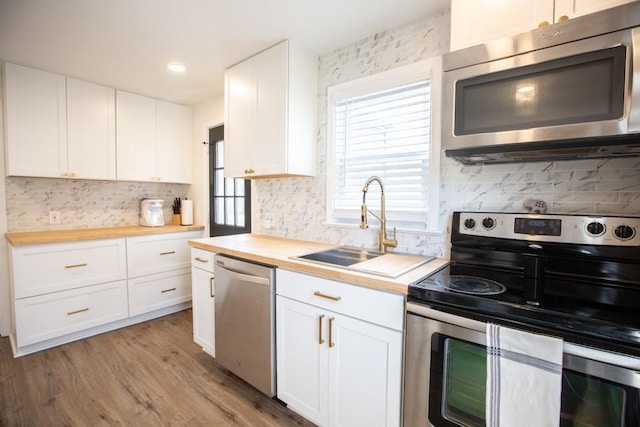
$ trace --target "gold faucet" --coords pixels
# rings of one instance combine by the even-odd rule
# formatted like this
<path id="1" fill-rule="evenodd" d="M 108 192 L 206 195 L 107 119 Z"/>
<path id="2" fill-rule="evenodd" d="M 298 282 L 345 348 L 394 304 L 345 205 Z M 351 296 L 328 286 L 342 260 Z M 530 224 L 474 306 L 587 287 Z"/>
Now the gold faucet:
<path id="1" fill-rule="evenodd" d="M 385 197 L 384 192 L 384 185 L 381 178 L 377 176 L 371 176 L 366 182 L 362 190 L 363 192 L 363 200 L 361 208 L 361 221 L 360 228 L 365 229 L 369 228 L 367 221 L 367 212 L 369 212 L 377 218 L 380 222 L 380 229 L 378 237 L 378 248 L 379 252 L 385 252 L 386 247 L 397 247 L 398 243 L 396 239 L 396 228 L 393 229 L 393 239 L 388 239 L 386 231 Z M 373 181 L 377 181 L 381 188 L 381 211 L 379 216 L 369 210 L 366 205 L 366 196 L 369 186 Z"/>

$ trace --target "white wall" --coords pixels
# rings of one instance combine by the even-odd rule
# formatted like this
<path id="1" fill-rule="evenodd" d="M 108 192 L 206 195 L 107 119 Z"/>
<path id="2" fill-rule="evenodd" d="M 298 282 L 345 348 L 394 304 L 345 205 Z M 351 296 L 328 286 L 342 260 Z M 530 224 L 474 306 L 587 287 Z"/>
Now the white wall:
<path id="1" fill-rule="evenodd" d="M 188 197 L 194 201 L 194 223 L 206 225 L 205 236 L 209 236 L 209 193 L 208 182 L 209 178 L 208 155 L 209 129 L 223 124 L 224 120 L 224 96 L 218 96 L 202 102 L 192 107 L 193 131 L 193 182 Z"/>
<path id="2" fill-rule="evenodd" d="M 4 117 L 3 110 L 4 102 L 0 102 L 0 236 L 3 236 L 0 240 L 0 336 L 4 336 L 9 335 L 11 322 L 10 309 L 8 262 L 7 243 L 4 235 L 7 231 L 6 201 L 5 180 L 4 145 Z M 2 75 L 0 75 L 0 100 L 4 100 L 2 88 L 4 87 Z"/>

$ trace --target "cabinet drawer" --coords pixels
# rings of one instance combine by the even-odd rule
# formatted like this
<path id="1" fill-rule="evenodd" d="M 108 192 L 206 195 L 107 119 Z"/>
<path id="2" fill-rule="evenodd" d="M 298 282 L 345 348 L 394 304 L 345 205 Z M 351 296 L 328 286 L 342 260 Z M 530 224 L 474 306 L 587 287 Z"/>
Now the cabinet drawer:
<path id="1" fill-rule="evenodd" d="M 191 268 L 187 268 L 175 271 L 150 275 L 129 280 L 129 308 L 130 316 L 134 316 L 185 302 L 191 301 Z"/>
<path id="2" fill-rule="evenodd" d="M 21 347 L 126 318 L 128 317 L 127 296 L 127 287 L 126 280 L 85 287 L 62 292 L 21 299 L 15 302 L 16 328 L 17 347 Z"/>
<path id="3" fill-rule="evenodd" d="M 398 330 L 403 330 L 404 314 L 404 295 L 382 291 L 290 271 L 278 268 L 276 272 L 276 293 L 280 295 L 349 316 Z"/>
<path id="4" fill-rule="evenodd" d="M 188 245 L 188 240 L 201 237 L 201 231 L 190 232 L 172 233 L 157 235 L 127 238 L 127 247 L 128 277 L 133 277 L 164 272 L 190 267 L 190 249 Z"/>
<path id="5" fill-rule="evenodd" d="M 86 242 L 80 242 L 12 247 L 11 252 L 13 267 L 13 278 L 15 298 L 19 299 L 27 297 L 68 290 L 85 286 L 126 279 L 126 256 L 124 239 L 108 239 Z"/>
<path id="6" fill-rule="evenodd" d="M 207 251 L 197 248 L 191 248 L 191 260 L 192 266 L 213 273 L 214 269 L 215 253 Z"/>

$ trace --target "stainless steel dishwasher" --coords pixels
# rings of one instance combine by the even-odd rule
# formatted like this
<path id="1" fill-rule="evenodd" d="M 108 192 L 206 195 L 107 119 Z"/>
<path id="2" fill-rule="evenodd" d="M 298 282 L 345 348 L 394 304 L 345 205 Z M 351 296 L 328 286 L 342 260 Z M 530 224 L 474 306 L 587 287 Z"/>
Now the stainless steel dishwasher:
<path id="1" fill-rule="evenodd" d="M 275 372 L 275 322 L 274 318 L 275 296 L 275 268 L 236 259 L 217 254 L 214 269 L 216 293 L 215 300 L 215 327 L 216 361 L 221 365 L 270 397 L 275 396 L 276 389 Z"/>

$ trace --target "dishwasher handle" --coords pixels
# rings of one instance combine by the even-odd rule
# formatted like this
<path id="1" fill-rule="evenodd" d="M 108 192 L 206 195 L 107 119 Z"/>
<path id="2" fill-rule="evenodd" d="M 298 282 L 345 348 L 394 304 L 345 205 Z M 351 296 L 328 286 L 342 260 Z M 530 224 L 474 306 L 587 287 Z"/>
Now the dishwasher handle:
<path id="1" fill-rule="evenodd" d="M 225 267 L 219 264 L 216 264 L 216 268 L 225 271 L 221 271 L 222 274 L 227 275 L 233 278 L 246 282 L 254 283 L 254 284 L 267 286 L 270 284 L 270 280 L 271 279 L 242 273 Z"/>

